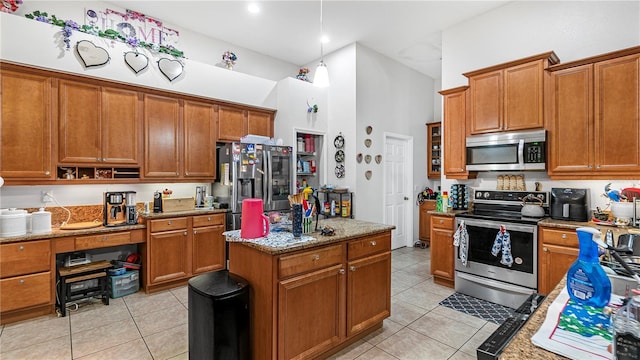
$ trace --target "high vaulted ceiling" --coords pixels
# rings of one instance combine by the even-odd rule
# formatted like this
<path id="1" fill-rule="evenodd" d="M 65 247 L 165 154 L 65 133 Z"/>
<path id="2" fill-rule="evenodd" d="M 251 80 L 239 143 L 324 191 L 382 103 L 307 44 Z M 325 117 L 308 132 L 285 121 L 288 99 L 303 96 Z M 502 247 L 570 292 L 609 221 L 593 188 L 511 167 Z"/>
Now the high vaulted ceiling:
<path id="1" fill-rule="evenodd" d="M 349 44 L 357 42 L 433 78 L 441 78 L 441 34 L 444 29 L 507 3 L 507 0 L 495 1 L 351 1 L 323 0 L 323 32 L 331 40 L 324 45 L 324 54 L 329 53 Z M 108 2 L 122 8 L 138 11 L 180 28 L 199 33 L 268 55 L 298 65 L 303 65 L 314 61 L 320 57 L 320 0 L 274 1 L 167 1 L 125 0 Z M 253 2 L 259 6 L 260 12 L 256 14 L 248 12 L 247 7 Z"/>

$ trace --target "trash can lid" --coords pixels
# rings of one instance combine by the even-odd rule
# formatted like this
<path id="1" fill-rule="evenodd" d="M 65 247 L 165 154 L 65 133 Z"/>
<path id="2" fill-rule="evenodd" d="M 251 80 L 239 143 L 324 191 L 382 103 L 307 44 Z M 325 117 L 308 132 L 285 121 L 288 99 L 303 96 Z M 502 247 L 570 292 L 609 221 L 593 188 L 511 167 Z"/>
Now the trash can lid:
<path id="1" fill-rule="evenodd" d="M 220 270 L 199 275 L 190 279 L 188 283 L 189 284 L 189 288 L 205 296 L 216 298 L 223 297 L 248 290 L 248 282 L 240 276 L 231 273 L 227 270 Z"/>

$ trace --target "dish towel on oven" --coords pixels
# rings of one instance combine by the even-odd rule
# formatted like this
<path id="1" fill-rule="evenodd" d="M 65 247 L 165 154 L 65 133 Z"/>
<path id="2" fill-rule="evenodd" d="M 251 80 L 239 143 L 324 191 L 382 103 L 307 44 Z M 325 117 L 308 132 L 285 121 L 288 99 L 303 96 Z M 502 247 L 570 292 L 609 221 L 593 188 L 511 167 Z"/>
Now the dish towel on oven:
<path id="1" fill-rule="evenodd" d="M 454 235 L 453 240 L 454 238 L 453 245 L 459 248 L 458 255 L 464 266 L 467 266 L 468 239 L 468 234 L 464 220 L 461 220 L 459 225 Z"/>
<path id="2" fill-rule="evenodd" d="M 511 252 L 511 247 L 510 234 L 503 225 L 501 225 L 492 247 L 491 255 L 497 256 L 499 252 L 502 252 L 502 256 L 500 262 L 502 264 L 511 267 L 513 263 L 513 260 Z"/>

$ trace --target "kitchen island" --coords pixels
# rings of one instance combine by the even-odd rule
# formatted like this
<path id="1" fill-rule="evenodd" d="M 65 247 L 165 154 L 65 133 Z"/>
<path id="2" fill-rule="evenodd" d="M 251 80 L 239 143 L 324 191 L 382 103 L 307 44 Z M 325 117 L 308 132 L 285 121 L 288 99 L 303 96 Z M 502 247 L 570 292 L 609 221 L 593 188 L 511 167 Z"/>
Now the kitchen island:
<path id="1" fill-rule="evenodd" d="M 393 226 L 350 219 L 334 218 L 320 221 L 318 229 L 328 225 L 335 230 L 333 236 L 324 236 L 316 231 L 297 239 L 288 234 L 273 233 L 266 238 L 248 240 L 240 238 L 238 232 L 225 232 L 229 245 L 229 271 L 247 280 L 251 288 L 251 328 L 252 358 L 257 359 L 325 358 L 381 327 L 382 321 L 390 315 L 391 294 L 391 232 Z"/>

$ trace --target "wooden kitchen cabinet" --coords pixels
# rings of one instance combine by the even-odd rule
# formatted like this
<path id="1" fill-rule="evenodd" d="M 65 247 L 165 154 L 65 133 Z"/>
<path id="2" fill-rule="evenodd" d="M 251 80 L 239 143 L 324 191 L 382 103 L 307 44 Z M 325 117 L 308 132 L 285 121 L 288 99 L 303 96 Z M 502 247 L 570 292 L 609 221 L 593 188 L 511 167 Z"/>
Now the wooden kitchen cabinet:
<path id="1" fill-rule="evenodd" d="M 201 273 L 220 270 L 226 268 L 226 257 L 225 238 L 222 234 L 225 229 L 225 213 L 213 213 L 200 215 L 147 220 L 147 242 L 141 245 L 142 249 L 144 267 L 144 287 L 146 292 L 150 293 L 184 284 L 193 276 Z"/>
<path id="2" fill-rule="evenodd" d="M 191 101 L 185 101 L 183 106 L 184 122 L 184 128 L 183 141 L 184 145 L 183 168 L 184 177 L 189 178 L 206 178 L 213 179 L 216 175 L 215 129 L 216 121 L 216 114 L 214 105 L 210 104 Z"/>
<path id="3" fill-rule="evenodd" d="M 252 283 L 252 346 L 254 359 L 308 359 L 325 358 L 339 348 L 365 335 L 374 329 L 390 314 L 391 274 L 391 235 L 389 231 L 375 235 L 364 236 L 349 240 L 285 253 L 271 254 L 238 242 L 229 242 L 229 270 Z"/>
<path id="4" fill-rule="evenodd" d="M 0 136 L 0 174 L 9 184 L 13 179 L 32 180 L 51 180 L 55 174 L 52 158 L 52 77 L 7 69 L 5 63 L 0 70 L 0 89 L 1 107 L 0 126 L 2 130 Z"/>
<path id="5" fill-rule="evenodd" d="M 148 94 L 144 94 L 144 101 L 144 178 L 157 178 L 176 179 L 180 177 L 180 167 L 179 167 L 181 143 L 180 134 L 180 100 L 168 97 Z"/>
<path id="6" fill-rule="evenodd" d="M 436 209 L 436 200 L 426 200 L 420 205 L 419 220 L 419 240 L 427 246 L 431 245 L 430 244 L 431 230 L 431 214 L 428 212 Z"/>
<path id="7" fill-rule="evenodd" d="M 427 126 L 427 178 L 432 179 L 440 179 L 441 175 L 442 157 L 442 140 L 441 142 L 442 127 L 440 122 L 436 123 L 428 123 Z"/>
<path id="8" fill-rule="evenodd" d="M 59 146 L 58 151 L 60 164 L 96 164 L 101 165 L 116 164 L 138 165 L 138 140 L 140 117 L 140 108 L 138 92 L 66 80 L 60 80 L 58 84 L 58 130 Z"/>
<path id="9" fill-rule="evenodd" d="M 147 244 L 146 243 L 147 250 L 146 265 L 148 274 L 147 281 L 147 292 L 149 292 L 148 287 L 159 283 L 182 279 L 186 278 L 191 272 L 190 250 L 191 246 L 188 230 L 187 217 L 181 218 L 173 218 L 154 220 L 149 221 L 149 230 Z"/>
<path id="10" fill-rule="evenodd" d="M 193 216 L 192 245 L 192 270 L 191 274 L 195 275 L 206 272 L 220 270 L 226 268 L 225 244 L 226 240 L 222 234 L 225 230 L 225 214 L 211 214 L 207 215 Z"/>
<path id="11" fill-rule="evenodd" d="M 218 137 L 219 141 L 234 142 L 240 141 L 241 137 L 249 134 L 269 137 L 273 137 L 273 112 L 251 110 L 235 107 L 220 105 L 218 108 Z"/>
<path id="12" fill-rule="evenodd" d="M 560 61 L 553 51 L 518 60 L 463 74 L 469 79 L 469 107 L 468 122 L 470 134 L 480 134 L 494 132 L 533 129 L 540 129 L 544 127 L 544 84 L 545 74 L 544 69 Z"/>
<path id="13" fill-rule="evenodd" d="M 464 86 L 447 90 L 443 90 L 439 92 L 444 97 L 443 102 L 443 110 L 444 114 L 443 125 L 444 136 L 443 141 L 442 164 L 442 169 L 447 179 L 466 179 L 475 177 L 475 173 L 469 173 L 466 169 L 466 120 L 467 106 L 468 86 Z"/>
<path id="14" fill-rule="evenodd" d="M 550 177 L 555 179 L 572 178 L 597 179 L 626 178 L 635 178 L 640 170 L 640 46 L 596 57 L 551 67 L 551 106 L 549 116 L 549 159 L 548 172 Z"/>
<path id="15" fill-rule="evenodd" d="M 538 293 L 547 294 L 551 291 L 566 274 L 570 266 L 574 263 L 578 256 L 579 250 L 578 239 L 575 230 L 544 228 L 546 227 L 539 227 L 538 240 L 539 245 L 538 254 L 539 261 L 538 270 Z"/>
<path id="16" fill-rule="evenodd" d="M 51 312 L 54 302 L 53 292 L 54 286 L 52 266 L 51 240 L 39 240 L 37 241 L 25 241 L 0 245 L 0 267 L 2 271 L 0 275 L 0 322 L 3 324 L 49 313 Z"/>
<path id="17" fill-rule="evenodd" d="M 435 283 L 453 288 L 454 286 L 454 265 L 455 255 L 453 243 L 453 237 L 455 230 L 455 218 L 451 216 L 432 215 L 431 220 L 431 274 L 433 275 Z"/>

